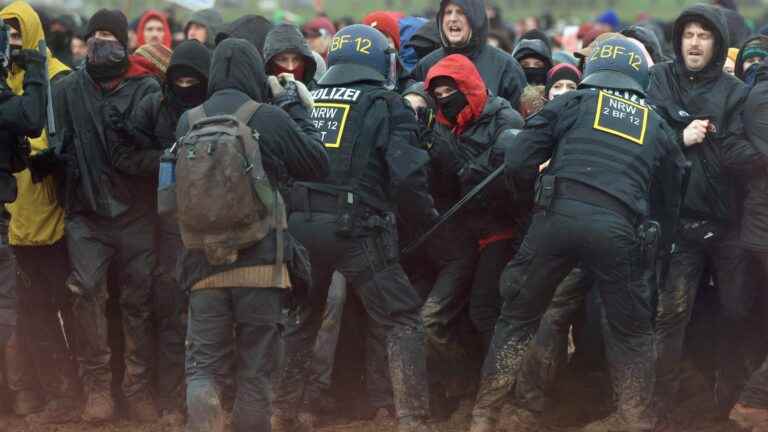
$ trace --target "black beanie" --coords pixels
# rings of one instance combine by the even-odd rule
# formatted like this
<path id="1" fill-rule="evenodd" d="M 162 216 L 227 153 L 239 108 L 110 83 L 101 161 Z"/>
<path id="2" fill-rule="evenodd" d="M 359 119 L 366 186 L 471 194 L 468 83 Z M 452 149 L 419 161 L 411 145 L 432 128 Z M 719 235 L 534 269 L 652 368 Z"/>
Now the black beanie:
<path id="1" fill-rule="evenodd" d="M 128 43 L 128 26 L 127 19 L 121 11 L 115 10 L 101 9 L 94 14 L 88 22 L 85 40 L 89 39 L 97 31 L 107 31 L 114 35 L 123 46 L 127 47 Z"/>

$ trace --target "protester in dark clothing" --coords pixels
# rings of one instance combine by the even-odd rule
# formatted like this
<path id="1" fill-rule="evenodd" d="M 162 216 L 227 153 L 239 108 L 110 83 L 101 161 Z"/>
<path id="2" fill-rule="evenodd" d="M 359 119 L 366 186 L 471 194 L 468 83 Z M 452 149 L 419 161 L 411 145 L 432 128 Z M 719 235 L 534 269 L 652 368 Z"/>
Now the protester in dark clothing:
<path id="1" fill-rule="evenodd" d="M 71 15 L 62 15 L 51 20 L 49 28 L 46 34 L 46 41 L 54 56 L 71 68 L 73 64 L 73 57 L 70 45 L 75 33 L 75 23 Z"/>
<path id="2" fill-rule="evenodd" d="M 224 40 L 228 38 L 238 38 L 247 40 L 256 47 L 260 55 L 263 53 L 266 36 L 273 27 L 272 23 L 264 17 L 259 15 L 245 15 L 228 24 L 223 25 L 221 30 L 216 35 L 215 40 L 216 46 Z"/>
<path id="3" fill-rule="evenodd" d="M 686 157 L 691 163 L 690 174 L 681 212 L 678 247 L 670 259 L 668 277 L 665 284 L 659 288 L 659 303 L 656 319 L 656 339 L 658 354 L 655 406 L 660 408 L 661 423 L 665 424 L 669 412 L 673 409 L 684 337 L 699 284 L 708 260 L 712 260 L 713 272 L 720 295 L 721 313 L 717 334 L 718 367 L 718 389 L 732 388 L 725 377 L 741 364 L 740 349 L 732 343 L 744 329 L 751 305 L 743 302 L 750 287 L 741 279 L 747 275 L 745 254 L 735 242 L 735 231 L 739 209 L 733 207 L 736 191 L 733 177 L 748 174 L 761 157 L 744 137 L 740 114 L 747 94 L 746 88 L 738 79 L 722 72 L 728 46 L 728 28 L 720 9 L 711 6 L 697 5 L 687 9 L 676 19 L 673 40 L 677 60 L 657 65 L 652 69 L 649 99 L 675 130 Z M 733 401 L 721 394 L 718 399 L 725 414 Z"/>
<path id="4" fill-rule="evenodd" d="M 488 21 L 483 0 L 442 0 L 436 18 L 438 33 L 441 39 L 442 47 L 421 60 L 410 75 L 415 81 L 423 81 L 431 67 L 444 57 L 453 54 L 462 54 L 474 63 L 491 94 L 506 99 L 516 109 L 519 105 L 519 100 L 526 82 L 525 76 L 522 69 L 515 59 L 502 51 L 487 45 Z"/>
<path id="5" fill-rule="evenodd" d="M 547 74 L 553 66 L 550 47 L 543 41 L 536 39 L 527 39 L 521 38 L 513 50 L 512 55 L 522 67 L 529 85 L 546 85 Z"/>
<path id="6" fill-rule="evenodd" d="M 277 76 L 283 73 L 291 73 L 295 79 L 302 82 L 311 89 L 315 86 L 315 75 L 317 68 L 315 59 L 300 31 L 297 27 L 291 24 L 281 24 L 276 26 L 267 34 L 264 49 L 265 68 L 267 75 Z"/>
<path id="7" fill-rule="evenodd" d="M 181 42 L 173 52 L 167 72 L 167 79 L 163 86 L 163 91 L 150 94 L 140 101 L 129 121 L 130 135 L 123 145 L 115 146 L 111 162 L 123 173 L 141 177 L 156 189 L 160 158 L 163 151 L 173 145 L 178 121 L 183 112 L 203 103 L 206 97 L 210 64 L 210 51 L 203 45 L 195 40 Z M 184 360 L 186 324 L 181 318 L 186 308 L 186 299 L 176 277 L 176 265 L 182 246 L 177 224 L 163 218 L 156 222 L 157 238 L 155 248 L 158 259 L 158 269 L 153 286 L 155 334 L 157 343 L 155 353 L 155 394 L 161 414 L 171 423 L 179 423 L 182 418 L 184 375 Z"/>
<path id="8" fill-rule="evenodd" d="M 219 11 L 215 9 L 204 9 L 194 13 L 189 20 L 184 28 L 184 36 L 186 40 L 195 39 L 210 49 L 215 48 L 215 41 L 217 30 L 225 24 Z"/>
<path id="9" fill-rule="evenodd" d="M 90 19 L 86 38 L 89 48 L 86 66 L 64 78 L 54 90 L 56 121 L 59 130 L 56 136 L 57 150 L 66 165 L 64 204 L 66 212 L 65 227 L 68 248 L 73 270 L 66 284 L 75 296 L 74 309 L 77 354 L 87 398 L 83 416 L 86 421 L 110 420 L 115 412 L 110 387 L 112 377 L 106 320 L 107 272 L 113 263 L 117 272 L 126 342 L 125 356 L 126 368 L 122 384 L 130 417 L 153 422 L 158 416 L 149 388 L 152 353 L 151 314 L 151 287 L 154 268 L 153 192 L 137 188 L 132 178 L 117 171 L 111 164 L 111 146 L 119 141 L 111 138 L 119 127 L 120 117 L 128 115 L 143 97 L 159 90 L 158 82 L 133 68 L 127 53 L 127 20 L 121 12 L 102 9 Z"/>
<path id="10" fill-rule="evenodd" d="M 761 271 L 758 276 L 764 280 L 768 266 L 768 220 L 766 216 L 768 189 L 768 174 L 764 169 L 753 174 L 748 183 L 748 191 L 744 206 L 744 213 L 741 226 L 741 242 L 756 257 Z M 759 369 L 753 373 L 742 392 L 736 405 L 730 413 L 729 418 L 745 429 L 759 430 L 768 420 L 768 358 Z M 768 61 L 764 61 L 761 65 L 753 66 L 757 68 L 755 85 L 745 103 L 743 116 L 746 135 L 753 144 L 763 152 L 768 151 Z M 754 297 L 747 301 L 755 301 Z"/>
<path id="11" fill-rule="evenodd" d="M 191 290 L 187 361 L 187 403 L 188 415 L 187 432 L 223 431 L 223 415 L 220 383 L 229 378 L 236 351 L 237 355 L 237 387 L 233 415 L 233 430 L 237 432 L 269 430 L 272 405 L 272 382 L 277 376 L 282 347 L 281 329 L 283 301 L 285 289 L 307 283 L 310 271 L 301 247 L 286 231 L 281 234 L 285 241 L 284 262 L 279 270 L 283 274 L 279 287 L 271 276 L 266 280 L 257 277 L 260 269 L 275 270 L 277 232 L 273 231 L 254 246 L 239 251 L 239 258 L 230 265 L 211 265 L 202 251 L 184 249 L 179 264 L 179 282 L 184 290 Z M 328 172 L 328 159 L 319 139 L 319 132 L 309 120 L 307 111 L 294 94 L 287 92 L 273 101 L 274 105 L 262 105 L 247 124 L 260 134 L 259 141 L 263 164 L 273 188 L 286 177 L 311 180 L 323 178 Z M 214 52 L 208 85 L 208 99 L 201 107 L 208 116 L 230 114 L 248 101 L 262 102 L 267 99 L 267 79 L 260 55 L 248 41 L 234 38 L 220 43 Z M 190 129 L 189 111 L 180 118 L 176 134 L 179 139 Z M 238 279 L 235 274 L 249 276 Z M 284 221 L 277 229 L 284 229 Z"/>
<path id="12" fill-rule="evenodd" d="M 504 98 L 489 97 L 478 71 L 465 56 L 451 55 L 441 60 L 429 70 L 425 84 L 437 103 L 438 108 L 432 148 L 433 189 L 439 209 L 447 209 L 491 173 L 488 163 L 491 148 L 506 129 L 522 129 L 523 120 Z M 469 230 L 472 239 L 468 246 L 480 251 L 469 300 L 470 317 L 481 335 L 484 347 L 488 346 L 499 311 L 498 279 L 504 266 L 514 254 L 525 223 L 524 218 L 527 208 L 520 212 L 524 217 L 513 218 L 515 211 L 509 208 L 506 198 L 486 194 L 474 199 L 461 214 L 461 230 Z M 474 256 L 474 250 L 466 250 L 465 255 Z"/>
<path id="13" fill-rule="evenodd" d="M 752 65 L 757 66 L 768 56 L 768 36 L 757 35 L 749 39 L 743 44 L 735 61 L 734 73 L 736 77 L 748 84 L 750 87 L 754 82 L 754 76 L 750 77 L 753 82 L 748 82 L 748 71 Z M 756 70 L 751 72 L 756 72 Z"/>

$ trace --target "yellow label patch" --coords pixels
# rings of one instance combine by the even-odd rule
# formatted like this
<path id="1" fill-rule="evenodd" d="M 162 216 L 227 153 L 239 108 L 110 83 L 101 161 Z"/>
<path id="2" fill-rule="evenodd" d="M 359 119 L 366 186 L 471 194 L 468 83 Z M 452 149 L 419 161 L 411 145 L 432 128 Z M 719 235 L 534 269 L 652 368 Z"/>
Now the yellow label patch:
<path id="1" fill-rule="evenodd" d="M 624 98 L 601 91 L 599 93 L 596 113 L 593 128 L 608 133 L 615 135 L 640 145 L 644 144 L 647 127 L 649 108 Z"/>
<path id="2" fill-rule="evenodd" d="M 310 117 L 314 125 L 321 132 L 321 139 L 325 147 L 330 148 L 339 148 L 342 140 L 350 107 L 348 104 L 324 103 L 315 103 Z"/>

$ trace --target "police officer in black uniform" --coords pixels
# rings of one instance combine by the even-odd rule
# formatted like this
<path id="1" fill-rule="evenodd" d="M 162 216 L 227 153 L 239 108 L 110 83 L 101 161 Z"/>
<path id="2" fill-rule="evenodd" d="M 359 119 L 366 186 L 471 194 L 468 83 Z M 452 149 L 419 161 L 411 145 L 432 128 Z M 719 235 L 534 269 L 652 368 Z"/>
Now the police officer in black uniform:
<path id="1" fill-rule="evenodd" d="M 311 117 L 320 132 L 331 162 L 331 174 L 325 183 L 297 182 L 292 190 L 289 230 L 310 251 L 314 286 L 307 303 L 289 321 L 285 332 L 286 354 L 282 380 L 276 393 L 273 431 L 286 431 L 298 426 L 303 431 L 313 429 L 313 401 L 303 400 L 307 367 L 322 318 L 322 312 L 333 271 L 337 270 L 346 277 L 349 292 L 358 295 L 370 318 L 369 325 L 387 341 L 387 353 L 396 409 L 401 431 L 427 431 L 423 421 L 428 412 L 428 398 L 423 327 L 419 312 L 423 302 L 408 280 L 399 262 L 396 223 L 396 216 L 411 224 L 427 226 L 437 215 L 428 188 L 426 167 L 429 155 L 418 147 L 416 119 L 401 97 L 387 88 L 393 88 L 396 57 L 382 34 L 373 28 L 355 24 L 339 31 L 332 40 L 328 60 L 329 69 L 313 93 L 315 103 Z"/>
<path id="2" fill-rule="evenodd" d="M 523 184 L 536 176 L 540 163 L 552 158 L 547 172 L 539 178 L 536 188 L 536 208 L 531 226 L 516 257 L 507 266 L 499 282 L 504 304 L 484 366 L 481 384 L 473 414 L 472 432 L 494 431 L 497 413 L 514 381 L 526 349 L 558 285 L 577 264 L 594 273 L 607 318 L 606 349 L 617 405 L 616 414 L 586 426 L 585 431 L 650 431 L 654 421 L 647 415 L 654 382 L 653 313 L 651 302 L 653 286 L 644 279 L 643 227 L 649 212 L 652 185 L 665 185 L 656 199 L 664 199 L 663 208 L 674 217 L 680 206 L 680 189 L 684 159 L 670 128 L 644 100 L 649 75 L 645 57 L 633 43 L 624 39 L 613 39 L 600 43 L 588 60 L 580 90 L 558 97 L 532 118 L 505 154 L 505 171 L 510 184 Z M 519 409 L 517 430 L 539 430 L 536 414 Z"/>

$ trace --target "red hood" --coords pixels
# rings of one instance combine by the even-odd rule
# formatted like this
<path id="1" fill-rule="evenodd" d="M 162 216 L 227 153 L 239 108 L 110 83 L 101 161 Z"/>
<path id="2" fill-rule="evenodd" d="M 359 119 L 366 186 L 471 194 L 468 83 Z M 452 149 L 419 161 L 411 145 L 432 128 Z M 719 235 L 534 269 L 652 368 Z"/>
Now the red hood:
<path id="1" fill-rule="evenodd" d="M 425 82 L 425 88 L 429 89 L 431 81 L 437 77 L 446 76 L 452 78 L 456 83 L 459 91 L 464 94 L 468 101 L 468 105 L 459 114 L 457 118 L 457 124 L 451 124 L 438 109 L 437 120 L 442 124 L 454 128 L 454 133 L 459 134 L 469 125 L 480 117 L 488 99 L 488 94 L 486 86 L 478 70 L 468 58 L 460 54 L 453 54 L 444 58 L 429 69 Z"/>
<path id="2" fill-rule="evenodd" d="M 152 19 L 156 19 L 162 22 L 164 29 L 164 34 L 162 44 L 169 48 L 172 46 L 172 32 L 166 16 L 164 13 L 156 10 L 147 10 L 141 17 L 137 26 L 136 35 L 137 33 L 138 47 L 146 44 L 144 36 L 144 28 L 147 22 Z"/>

